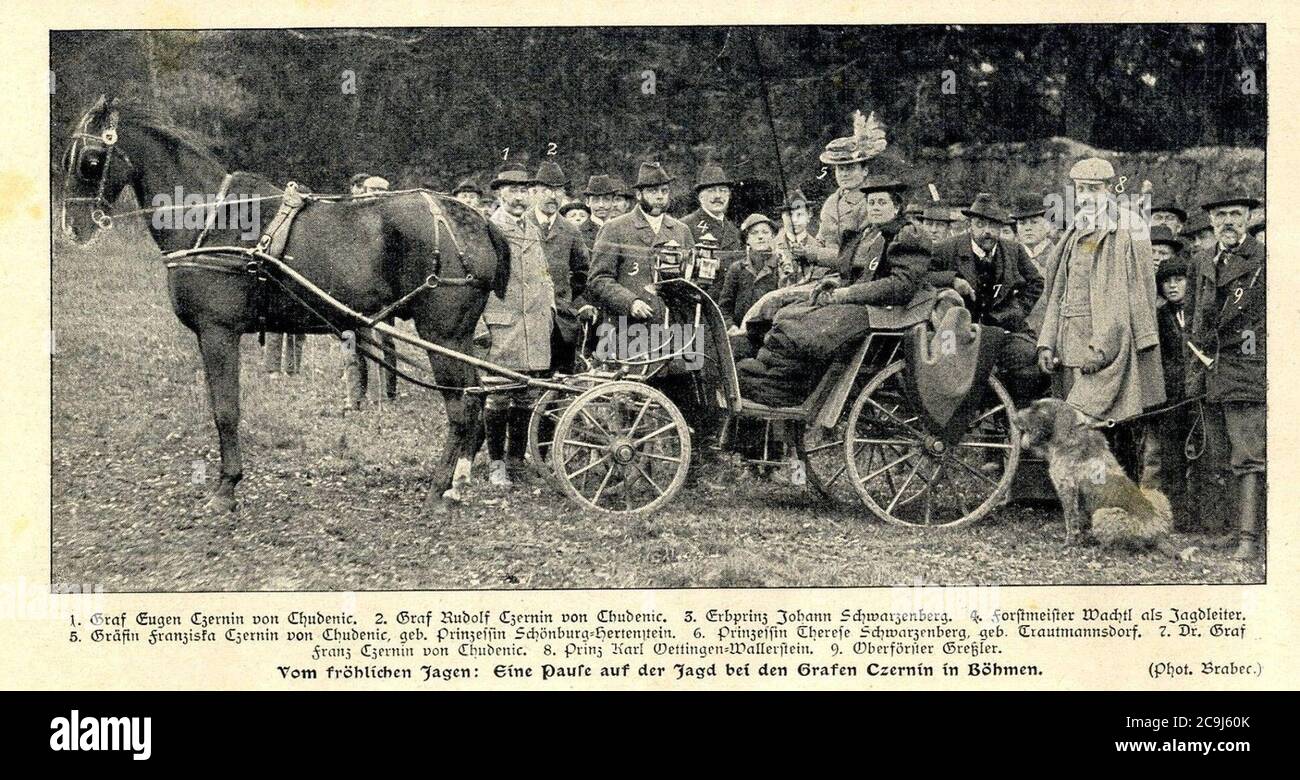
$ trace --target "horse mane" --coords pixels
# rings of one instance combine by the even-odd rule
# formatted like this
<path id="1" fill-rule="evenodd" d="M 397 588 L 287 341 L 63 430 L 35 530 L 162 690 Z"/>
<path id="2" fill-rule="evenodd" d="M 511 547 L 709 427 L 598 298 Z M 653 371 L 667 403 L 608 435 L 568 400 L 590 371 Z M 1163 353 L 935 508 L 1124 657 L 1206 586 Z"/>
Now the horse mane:
<path id="1" fill-rule="evenodd" d="M 181 127 L 165 109 L 152 103 L 130 98 L 114 98 L 98 108 L 92 119 L 92 126 L 99 126 L 106 118 L 106 114 L 116 110 L 120 122 L 148 131 L 157 137 L 171 151 L 187 151 L 212 165 L 225 169 L 225 165 L 210 149 L 216 145 L 214 141 L 192 130 Z"/>

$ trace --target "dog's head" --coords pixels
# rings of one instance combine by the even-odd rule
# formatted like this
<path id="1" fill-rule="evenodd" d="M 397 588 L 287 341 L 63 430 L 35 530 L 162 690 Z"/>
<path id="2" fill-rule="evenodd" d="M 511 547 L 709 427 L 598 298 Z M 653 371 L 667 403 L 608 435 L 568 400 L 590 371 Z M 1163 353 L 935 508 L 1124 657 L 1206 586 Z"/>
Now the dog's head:
<path id="1" fill-rule="evenodd" d="M 1041 452 L 1053 438 L 1066 436 L 1081 424 L 1081 420 L 1076 410 L 1061 399 L 1050 398 L 1036 400 L 1029 406 L 1016 412 L 1014 419 L 1016 427 L 1020 430 L 1022 447 Z"/>

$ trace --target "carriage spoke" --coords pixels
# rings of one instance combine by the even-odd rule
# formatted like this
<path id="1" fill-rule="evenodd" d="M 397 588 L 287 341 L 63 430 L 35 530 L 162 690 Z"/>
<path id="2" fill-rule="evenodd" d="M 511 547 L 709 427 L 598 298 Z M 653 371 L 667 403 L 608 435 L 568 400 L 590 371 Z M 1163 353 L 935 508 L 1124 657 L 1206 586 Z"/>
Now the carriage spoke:
<path id="1" fill-rule="evenodd" d="M 879 439 L 859 437 L 855 437 L 855 442 L 879 445 L 884 446 L 910 446 L 917 443 L 914 441 L 906 440 L 884 439 Z"/>
<path id="2" fill-rule="evenodd" d="M 921 461 L 917 459 L 907 476 L 886 509 L 886 513 L 892 513 L 894 507 L 898 500 L 906 490 L 918 472 L 921 466 Z"/>
<path id="3" fill-rule="evenodd" d="M 640 423 L 651 404 L 653 399 L 647 398 L 642 405 L 635 418 L 628 430 L 627 435 L 630 437 L 634 435 Z"/>
<path id="4" fill-rule="evenodd" d="M 591 501 L 593 505 L 599 506 L 600 498 L 608 482 L 614 471 L 615 465 L 611 462 L 606 474 L 597 489 Z"/>
<path id="5" fill-rule="evenodd" d="M 965 447 L 987 449 L 999 449 L 1008 450 L 1012 449 L 1012 445 L 1004 442 L 968 441 L 961 441 L 958 446 Z"/>
<path id="6" fill-rule="evenodd" d="M 959 458 L 952 459 L 966 470 L 975 476 L 995 487 L 999 486 L 999 482 L 993 479 L 979 470 Z"/>
<path id="7" fill-rule="evenodd" d="M 993 415 L 1005 409 L 1005 404 L 1000 404 L 985 412 L 970 423 L 970 427 L 972 428 Z"/>
<path id="8" fill-rule="evenodd" d="M 907 422 L 871 398 L 866 399 L 871 405 L 884 414 L 907 431 L 919 439 L 924 439 L 923 435 Z"/>
<path id="9" fill-rule="evenodd" d="M 676 457 L 669 456 L 651 452 L 642 451 L 638 453 L 641 457 L 677 464 L 681 464 L 681 459 Z"/>
<path id="10" fill-rule="evenodd" d="M 633 441 L 632 445 L 638 447 L 651 439 L 655 438 L 675 428 L 675 423 L 670 422 L 650 433 Z"/>
<path id="11" fill-rule="evenodd" d="M 570 439 L 566 439 L 563 444 L 578 447 L 600 450 L 606 449 L 608 445 Z"/>
<path id="12" fill-rule="evenodd" d="M 604 435 L 611 439 L 615 438 L 614 435 L 609 432 L 603 424 L 590 415 L 586 408 L 579 408 L 579 413 Z"/>
<path id="13" fill-rule="evenodd" d="M 859 480 L 861 483 L 865 484 L 881 474 L 887 472 L 895 466 L 900 464 L 914 457 L 919 453 L 914 452 L 910 452 L 889 463 L 877 470 Z"/>
<path id="14" fill-rule="evenodd" d="M 634 464 L 637 471 L 643 479 L 644 479 L 662 496 L 666 491 L 659 486 L 642 467 L 640 464 Z"/>
<path id="15" fill-rule="evenodd" d="M 600 465 L 610 460 L 610 455 L 606 455 L 593 461 L 575 472 L 569 473 L 566 472 L 570 480 L 574 479 L 590 470 L 596 466 Z"/>

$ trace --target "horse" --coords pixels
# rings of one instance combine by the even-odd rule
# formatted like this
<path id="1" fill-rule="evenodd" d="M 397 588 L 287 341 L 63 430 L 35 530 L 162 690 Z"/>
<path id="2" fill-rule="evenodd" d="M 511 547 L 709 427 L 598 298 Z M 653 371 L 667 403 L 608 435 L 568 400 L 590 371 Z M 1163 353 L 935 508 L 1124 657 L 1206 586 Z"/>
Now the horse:
<path id="1" fill-rule="evenodd" d="M 281 258 L 311 282 L 356 312 L 376 312 L 400 300 L 436 274 L 469 282 L 428 287 L 389 314 L 412 320 L 421 339 L 466 355 L 472 352 L 475 327 L 491 294 L 504 296 L 510 273 L 510 249 L 505 234 L 476 211 L 443 194 L 414 190 L 354 197 L 307 199 L 292 224 Z M 62 224 L 67 239 L 84 248 L 112 224 L 114 203 L 128 187 L 149 218 L 148 231 L 163 254 L 197 246 L 235 246 L 267 229 L 287 193 L 256 174 L 230 174 L 204 144 L 146 104 L 100 96 L 73 127 L 65 159 Z M 214 270 L 205 256 L 167 265 L 169 293 L 174 313 L 197 339 L 220 450 L 220 480 L 203 509 L 217 513 L 237 510 L 236 487 L 244 474 L 239 439 L 240 340 L 246 334 L 263 331 L 302 334 L 339 333 L 360 326 L 322 306 L 312 306 L 327 322 L 304 306 L 311 296 L 290 294 L 292 283 L 278 284 L 248 272 Z M 459 488 L 467 483 L 481 422 L 481 402 L 462 391 L 476 382 L 475 368 L 454 358 L 429 352 L 432 374 L 444 397 L 449 439 L 436 466 L 424 510 L 438 507 L 437 498 L 460 500 Z M 222 191 L 240 217 L 213 221 L 215 193 Z"/>

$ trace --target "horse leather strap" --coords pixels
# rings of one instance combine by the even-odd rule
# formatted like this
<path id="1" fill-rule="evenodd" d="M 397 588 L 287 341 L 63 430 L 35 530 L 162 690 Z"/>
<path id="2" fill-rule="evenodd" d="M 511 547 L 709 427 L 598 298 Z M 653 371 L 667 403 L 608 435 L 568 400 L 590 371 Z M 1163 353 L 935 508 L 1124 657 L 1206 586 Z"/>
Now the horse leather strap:
<path id="1" fill-rule="evenodd" d="M 218 190 L 216 200 L 206 218 L 204 227 L 197 238 L 193 248 L 199 248 L 215 224 L 219 209 L 224 203 L 235 174 L 231 172 L 226 174 Z"/>
<path id="2" fill-rule="evenodd" d="M 282 259 L 289 239 L 293 221 L 306 202 L 296 183 L 291 181 L 286 184 L 280 207 L 265 232 L 260 238 L 257 245 L 258 250 L 277 259 Z M 266 286 L 267 276 L 262 263 L 258 261 L 255 268 L 258 282 L 256 307 L 259 326 L 259 344 L 265 345 L 266 301 Z"/>

